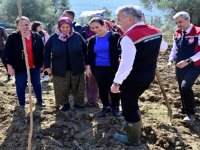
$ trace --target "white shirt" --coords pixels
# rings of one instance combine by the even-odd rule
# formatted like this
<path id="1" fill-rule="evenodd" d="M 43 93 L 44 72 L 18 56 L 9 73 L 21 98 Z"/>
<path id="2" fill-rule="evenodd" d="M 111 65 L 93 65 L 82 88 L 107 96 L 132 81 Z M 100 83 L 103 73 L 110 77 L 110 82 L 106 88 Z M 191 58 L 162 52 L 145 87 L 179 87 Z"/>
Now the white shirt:
<path id="1" fill-rule="evenodd" d="M 173 37 L 173 46 L 171 50 L 171 52 L 169 56 L 169 61 L 174 61 L 175 60 L 177 56 L 176 57 L 177 52 L 177 48 L 178 49 L 175 41 Z M 190 57 L 193 61 L 194 62 L 200 59 L 200 52 L 197 53 L 191 57 Z M 186 31 L 186 34 L 188 34 L 191 30 L 193 26 L 191 23 L 190 26 Z M 200 33 L 198 36 L 198 44 L 200 47 Z"/>
<path id="2" fill-rule="evenodd" d="M 123 81 L 127 78 L 131 71 L 134 63 L 136 52 L 136 48 L 133 42 L 128 36 L 124 36 L 121 41 L 120 43 L 122 51 L 121 57 L 121 61 L 117 72 L 115 76 L 114 81 L 116 83 L 122 84 Z M 168 48 L 168 44 L 162 39 L 160 50 L 160 51 L 164 51 Z M 143 22 L 138 22 L 130 27 L 126 32 L 127 32 L 133 28 L 137 26 L 144 25 L 146 24 Z"/>

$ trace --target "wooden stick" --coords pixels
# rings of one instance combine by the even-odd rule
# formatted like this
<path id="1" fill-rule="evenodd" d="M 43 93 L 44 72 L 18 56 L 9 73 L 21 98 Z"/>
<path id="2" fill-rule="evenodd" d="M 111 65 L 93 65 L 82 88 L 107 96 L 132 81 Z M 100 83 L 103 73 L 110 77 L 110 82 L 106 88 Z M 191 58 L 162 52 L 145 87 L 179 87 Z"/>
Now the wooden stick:
<path id="1" fill-rule="evenodd" d="M 23 46 L 25 58 L 26 67 L 27 71 L 28 81 L 29 99 L 30 109 L 30 128 L 28 140 L 28 150 L 31 150 L 32 139 L 33 129 L 33 119 L 32 104 L 32 100 L 31 83 L 30 85 L 31 81 L 30 70 L 28 62 L 27 50 L 26 47 L 25 38 L 24 31 L 21 31 L 22 39 Z M 21 4 L 21 0 L 18 0 L 18 13 L 20 18 L 20 22 L 19 23 L 23 22 L 22 21 L 22 13 Z M 22 29 L 22 24 L 21 27 Z"/>
<path id="2" fill-rule="evenodd" d="M 172 109 L 166 94 L 161 80 L 160 75 L 160 74 L 157 68 L 156 67 L 155 74 L 156 72 L 156 77 L 158 81 L 159 87 L 160 85 L 161 92 L 164 98 L 166 107 L 167 107 L 168 112 L 168 116 L 171 123 L 172 117 Z M 146 23 L 145 17 L 143 12 L 143 21 Z"/>
<path id="3" fill-rule="evenodd" d="M 168 116 L 171 123 L 172 117 L 172 109 L 167 97 L 167 96 L 164 89 L 160 76 L 160 74 L 157 68 L 156 69 L 156 76 L 158 81 L 159 87 L 160 85 L 161 92 L 163 96 L 165 101 L 165 105 L 167 106 L 168 114 Z"/>

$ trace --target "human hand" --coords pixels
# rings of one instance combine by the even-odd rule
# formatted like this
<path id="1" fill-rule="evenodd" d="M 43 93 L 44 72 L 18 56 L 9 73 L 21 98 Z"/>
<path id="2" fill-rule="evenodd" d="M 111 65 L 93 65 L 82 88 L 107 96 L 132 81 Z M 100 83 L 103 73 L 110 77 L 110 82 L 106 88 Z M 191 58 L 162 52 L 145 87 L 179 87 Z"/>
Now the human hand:
<path id="1" fill-rule="evenodd" d="M 15 71 L 13 67 L 9 64 L 7 64 L 8 74 L 12 76 L 15 76 Z"/>
<path id="2" fill-rule="evenodd" d="M 91 78 L 90 77 L 92 76 L 92 72 L 90 66 L 88 64 L 86 67 L 86 73 L 87 77 Z"/>
<path id="3" fill-rule="evenodd" d="M 52 69 L 50 68 L 46 68 L 45 67 L 44 72 L 46 71 L 48 74 L 49 75 L 53 74 L 52 73 Z"/>
<path id="4" fill-rule="evenodd" d="M 114 93 L 120 93 L 120 89 L 119 91 L 120 86 L 115 86 L 117 85 L 112 84 L 111 88 L 111 92 Z"/>
<path id="5" fill-rule="evenodd" d="M 169 61 L 166 66 L 166 70 L 168 71 L 172 70 L 173 66 L 173 62 Z"/>
<path id="6" fill-rule="evenodd" d="M 189 64 L 186 60 L 181 60 L 183 61 L 178 62 L 176 66 L 179 68 L 183 68 Z"/>

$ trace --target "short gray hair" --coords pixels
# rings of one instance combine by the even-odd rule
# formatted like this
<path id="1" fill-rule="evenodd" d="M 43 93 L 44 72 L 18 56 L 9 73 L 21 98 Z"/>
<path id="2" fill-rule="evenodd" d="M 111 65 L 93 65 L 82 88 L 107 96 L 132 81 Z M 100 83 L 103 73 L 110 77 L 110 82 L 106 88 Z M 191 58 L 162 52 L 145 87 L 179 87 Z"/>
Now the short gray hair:
<path id="1" fill-rule="evenodd" d="M 190 17 L 188 13 L 184 11 L 181 11 L 177 13 L 173 16 L 173 19 L 175 19 L 181 16 L 185 19 L 189 19 L 188 18 L 190 19 Z"/>
<path id="2" fill-rule="evenodd" d="M 116 14 L 121 13 L 125 13 L 125 14 L 135 18 L 139 21 L 141 21 L 143 16 L 142 12 L 138 6 L 134 5 L 125 5 L 127 6 L 123 6 L 118 8 L 117 7 Z"/>

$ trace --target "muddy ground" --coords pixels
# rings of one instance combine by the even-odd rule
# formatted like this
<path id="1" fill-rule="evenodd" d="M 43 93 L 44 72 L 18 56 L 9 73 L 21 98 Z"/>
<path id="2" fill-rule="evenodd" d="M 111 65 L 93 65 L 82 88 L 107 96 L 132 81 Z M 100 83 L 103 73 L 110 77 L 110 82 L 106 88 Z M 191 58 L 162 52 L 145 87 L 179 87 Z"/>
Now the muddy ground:
<path id="1" fill-rule="evenodd" d="M 83 111 L 72 109 L 67 112 L 56 111 L 54 104 L 54 95 L 52 82 L 46 83 L 42 82 L 44 100 L 47 105 L 44 109 L 33 106 L 34 126 L 32 144 L 32 150 L 126 150 L 133 149 L 144 150 L 148 149 L 155 150 L 160 150 L 164 149 L 173 150 L 186 150 L 191 149 L 196 150 L 200 150 L 200 80 L 197 80 L 193 88 L 195 95 L 195 100 L 197 107 L 196 121 L 192 124 L 187 124 L 182 121 L 184 115 L 176 113 L 180 107 L 180 98 L 175 77 L 174 70 L 168 73 L 165 68 L 169 52 L 167 52 L 159 57 L 158 67 L 163 84 L 174 113 L 172 122 L 168 123 L 167 111 L 162 94 L 156 80 L 152 83 L 150 87 L 140 98 L 140 106 L 142 114 L 143 124 L 142 141 L 143 145 L 139 147 L 128 146 L 114 141 L 112 137 L 116 132 L 124 132 L 121 124 L 123 121 L 123 117 L 118 118 L 114 117 L 110 114 L 104 118 L 99 118 L 95 116 L 99 111 L 101 106 L 100 104 L 95 107 L 86 107 Z M 27 102 L 25 110 L 18 107 L 14 81 L 6 82 L 5 70 L 1 64 L 0 69 L 0 80 L 5 82 L 0 83 L 0 134 L 0 150 L 23 150 L 27 149 L 27 143 L 29 128 L 29 103 Z M 33 96 L 33 101 L 35 104 L 35 100 Z M 27 94 L 27 101 L 28 99 L 28 92 Z"/>

